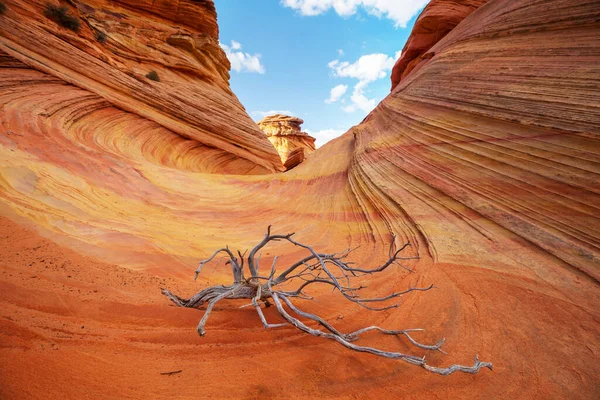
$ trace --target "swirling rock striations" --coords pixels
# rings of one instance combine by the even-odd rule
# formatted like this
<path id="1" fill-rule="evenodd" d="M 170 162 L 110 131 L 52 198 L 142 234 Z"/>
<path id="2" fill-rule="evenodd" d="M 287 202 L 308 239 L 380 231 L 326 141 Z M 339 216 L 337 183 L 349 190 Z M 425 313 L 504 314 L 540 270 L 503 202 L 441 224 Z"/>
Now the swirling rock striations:
<path id="1" fill-rule="evenodd" d="M 117 0 L 115 1 L 126 7 L 150 13 L 158 17 L 168 19 L 180 26 L 182 25 L 195 30 L 199 30 L 204 34 L 218 40 L 218 35 L 219 29 L 217 23 L 217 18 L 215 6 L 213 0 L 137 0 L 133 1 L 129 0 Z"/>
<path id="2" fill-rule="evenodd" d="M 86 25 L 78 35 L 47 22 L 33 21 L 43 8 L 40 2 L 5 0 L 8 10 L 0 19 L 0 213 L 53 239 L 47 241 L 0 217 L 0 245 L 0 397 L 80 398 L 82 389 L 94 398 L 161 398 L 173 395 L 173 380 L 158 373 L 178 369 L 177 395 L 183 398 L 205 397 L 337 397 L 349 390 L 374 398 L 426 397 L 487 398 L 597 398 L 600 348 L 599 274 L 600 233 L 600 10 L 594 0 L 489 0 L 429 49 L 432 57 L 411 71 L 361 124 L 314 152 L 306 161 L 282 175 L 227 175 L 222 172 L 262 173 L 282 168 L 278 154 L 231 94 L 226 83 L 227 63 L 209 34 L 204 48 L 199 34 L 187 41 L 186 29 L 147 10 L 110 2 L 73 2 L 84 19 L 107 14 L 122 21 L 109 27 L 108 50 L 97 43 Z M 437 290 L 403 297 L 398 312 L 368 313 L 346 305 L 333 294 L 316 292 L 315 311 L 344 330 L 352 330 L 351 321 L 359 320 L 392 328 L 427 328 L 418 338 L 430 342 L 445 336 L 448 355 L 427 353 L 429 364 L 470 363 L 474 354 L 494 363 L 494 371 L 472 376 L 433 377 L 389 360 L 379 360 L 282 330 L 265 332 L 250 308 L 225 307 L 210 318 L 205 339 L 196 335 L 197 312 L 172 308 L 160 297 L 160 286 L 190 294 L 206 283 L 226 283 L 227 266 L 218 265 L 199 282 L 190 281 L 198 260 L 225 244 L 242 251 L 261 239 L 268 224 L 326 252 L 356 247 L 351 258 L 368 267 L 384 259 L 393 232 L 398 244 L 409 240 L 412 274 L 398 267 L 364 283 L 370 295 L 434 283 Z M 278 254 L 278 269 L 305 253 L 282 245 L 264 250 L 260 265 L 269 265 Z M 371 344 L 384 348 L 402 348 L 402 342 L 373 338 Z M 148 82 L 143 75 L 155 68 L 162 84 Z M 87 70 L 106 73 L 92 85 Z M 73 47 L 68 61 L 59 43 Z M 172 107 L 167 99 L 178 96 L 180 102 Z M 101 68 L 95 64 L 103 54 L 107 57 Z M 202 47 L 198 58 L 188 51 Z"/>
<path id="3" fill-rule="evenodd" d="M 219 45 L 215 10 L 212 1 L 164 1 L 148 2 L 70 1 L 69 12 L 81 22 L 81 28 L 76 32 L 62 27 L 44 16 L 45 1 L 21 1 L 7 2 L 8 11 L 0 20 L 0 50 L 32 68 L 76 86 L 128 113 L 132 117 L 131 130 L 135 131 L 137 118 L 142 117 L 169 132 L 166 136 L 179 135 L 178 142 L 186 142 L 186 148 L 195 147 L 193 170 L 228 173 L 262 173 L 284 170 L 276 152 L 248 115 L 229 87 L 229 62 Z M 160 157 L 172 159 L 182 157 L 180 153 L 167 153 L 174 148 L 168 145 Z M 143 141 L 153 142 L 163 140 L 161 135 L 149 135 Z M 158 74 L 159 82 L 146 77 L 152 70 Z M 206 163 L 196 156 L 200 152 L 206 152 Z M 53 88 L 49 88 L 47 97 L 50 102 Z M 71 108 L 76 112 L 77 102 L 72 102 Z M 218 153 L 219 163 L 212 163 Z"/>
<path id="4" fill-rule="evenodd" d="M 303 162 L 307 155 L 311 153 L 315 150 L 315 138 L 304 132 L 302 132 L 300 127 L 304 121 L 300 118 L 288 116 L 280 114 L 268 116 L 259 121 L 258 125 L 262 131 L 266 134 L 269 140 L 277 150 L 284 165 L 288 170 L 298 165 Z"/>
<path id="5" fill-rule="evenodd" d="M 392 90 L 412 71 L 421 67 L 425 62 L 431 58 L 434 54 L 428 51 L 462 21 L 474 11 L 490 0 L 437 0 L 429 2 L 417 19 L 410 36 L 405 45 L 402 51 L 401 56 L 396 62 L 392 70 L 391 75 Z"/>
<path id="6" fill-rule="evenodd" d="M 496 1 L 486 6 L 476 17 L 467 19 L 430 50 L 437 54 L 420 71 L 415 71 L 393 91 L 394 102 L 383 102 L 381 114 L 386 114 L 385 108 L 402 109 L 401 117 L 394 120 L 396 124 L 410 123 L 411 141 L 407 143 L 424 152 L 417 157 L 403 154 L 403 169 L 491 220 L 508 229 L 596 279 L 600 279 L 598 267 L 600 246 L 598 239 L 600 197 L 597 189 L 600 115 L 599 111 L 598 68 L 600 41 L 591 39 L 598 28 L 600 9 L 589 2 L 554 1 L 560 13 L 537 2 L 513 3 Z M 494 45 L 493 57 L 488 56 L 487 45 Z M 393 152 L 404 152 L 397 143 Z"/>

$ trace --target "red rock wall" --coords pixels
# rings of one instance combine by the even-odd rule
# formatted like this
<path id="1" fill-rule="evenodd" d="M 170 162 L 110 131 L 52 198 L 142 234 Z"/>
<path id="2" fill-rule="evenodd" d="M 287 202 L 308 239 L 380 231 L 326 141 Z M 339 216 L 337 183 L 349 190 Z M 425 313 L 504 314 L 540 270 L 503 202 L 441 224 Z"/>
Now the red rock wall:
<path id="1" fill-rule="evenodd" d="M 133 122 L 140 117 L 154 122 L 196 150 L 206 150 L 206 158 L 210 161 L 213 154 L 221 153 L 218 164 L 203 162 L 194 166 L 195 170 L 229 173 L 262 173 L 283 170 L 276 151 L 248 115 L 229 87 L 229 62 L 219 46 L 215 11 L 212 2 L 147 2 L 71 1 L 70 12 L 82 22 L 80 32 L 74 32 L 58 25 L 44 16 L 45 1 L 7 1 L 8 11 L 0 20 L 0 49 L 34 69 L 78 87 L 129 113 Z M 151 71 L 157 72 L 161 82 L 151 81 L 145 76 Z M 99 31 L 107 36 L 104 44 L 95 39 Z M 175 158 L 181 155 L 164 153 L 160 157 Z M 47 96 L 50 101 L 54 94 L 50 87 Z M 27 89 L 27 81 L 20 85 Z M 148 9 L 153 13 L 142 12 Z"/>
<path id="2" fill-rule="evenodd" d="M 218 40 L 218 30 L 216 10 L 213 0 L 116 0 L 116 2 L 128 7 L 155 15 L 161 18 L 165 18 L 170 20 L 178 25 L 182 25 L 192 29 L 206 34 Z"/>
<path id="3" fill-rule="evenodd" d="M 489 1 L 487 0 L 432 0 L 424 9 L 416 21 L 410 36 L 405 45 L 402 51 L 401 57 L 396 61 L 391 74 L 392 90 L 397 86 L 399 82 L 411 73 L 415 68 L 420 68 L 433 54 L 427 53 L 429 49 L 444 37 L 456 26 L 474 11 Z"/>

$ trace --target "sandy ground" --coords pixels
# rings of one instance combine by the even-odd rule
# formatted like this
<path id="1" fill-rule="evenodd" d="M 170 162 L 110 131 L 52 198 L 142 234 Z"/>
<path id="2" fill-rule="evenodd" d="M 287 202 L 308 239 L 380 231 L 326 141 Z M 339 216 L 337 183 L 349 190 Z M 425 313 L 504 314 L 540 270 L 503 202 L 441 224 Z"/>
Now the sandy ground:
<path id="1" fill-rule="evenodd" d="M 409 325 L 423 318 L 432 333 L 424 335 L 427 340 L 434 340 L 437 331 L 447 334 L 449 355 L 431 354 L 430 363 L 446 365 L 450 362 L 469 363 L 476 349 L 482 359 L 494 362 L 494 371 L 486 370 L 477 375 L 454 374 L 448 377 L 437 376 L 403 363 L 351 352 L 332 342 L 307 336 L 291 328 L 264 332 L 252 308 L 238 308 L 245 302 L 225 303 L 215 309 L 207 326 L 208 335 L 201 339 L 193 330 L 201 315 L 201 311 L 174 307 L 159 292 L 164 285 L 179 293 L 191 293 L 201 285 L 177 278 L 153 276 L 96 261 L 64 248 L 2 217 L 0 224 L 0 398 L 4 399 L 87 398 L 244 398 L 533 398 L 597 398 L 600 393 L 598 382 L 598 321 L 582 307 L 537 293 L 533 281 L 526 287 L 509 286 L 492 272 L 465 280 L 467 268 L 442 266 L 432 269 L 446 275 L 452 286 L 449 291 L 465 291 L 458 297 L 463 304 L 450 300 L 441 309 L 437 303 L 444 294 L 443 288 L 423 303 L 413 298 L 405 303 L 400 318 Z M 339 312 L 342 305 L 336 302 L 326 307 L 321 300 L 321 310 L 328 319 L 348 328 L 373 322 L 372 314 Z M 412 350 L 398 339 L 366 338 L 364 342 L 402 351 Z M 375 321 L 384 324 L 395 319 L 378 313 Z M 268 308 L 266 316 L 274 322 L 280 319 Z M 170 376 L 160 372 L 182 371 Z"/>

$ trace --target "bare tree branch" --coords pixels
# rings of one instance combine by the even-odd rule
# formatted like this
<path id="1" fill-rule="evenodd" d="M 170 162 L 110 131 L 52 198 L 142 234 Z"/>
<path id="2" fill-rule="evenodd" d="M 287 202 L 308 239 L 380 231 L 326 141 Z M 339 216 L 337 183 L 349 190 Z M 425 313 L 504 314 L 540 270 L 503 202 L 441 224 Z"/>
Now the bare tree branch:
<path id="1" fill-rule="evenodd" d="M 447 368 L 440 368 L 428 365 L 423 357 L 353 344 L 364 334 L 373 331 L 398 337 L 403 336 L 416 348 L 429 351 L 439 351 L 445 354 L 441 347 L 444 343 L 445 338 L 434 344 L 423 344 L 414 339 L 411 334 L 424 330 L 419 328 L 398 330 L 385 329 L 378 326 L 370 326 L 348 333 L 343 333 L 321 316 L 301 310 L 289 298 L 308 300 L 314 299 L 303 291 L 311 285 L 327 285 L 350 301 L 369 310 L 380 311 L 398 307 L 398 304 L 384 304 L 390 300 L 395 299 L 413 292 L 424 292 L 434 289 L 433 284 L 426 287 L 411 287 L 406 290 L 392 293 L 386 296 L 369 298 L 362 297 L 358 294 L 365 286 L 351 283 L 356 278 L 384 271 L 392 265 L 397 265 L 411 272 L 412 270 L 400 264 L 398 260 L 411 260 L 419 257 L 401 257 L 400 254 L 410 246 L 408 242 L 396 250 L 396 237 L 393 235 L 388 252 L 388 260 L 377 268 L 370 269 L 355 267 L 345 259 L 354 249 L 349 249 L 336 253 L 319 253 L 310 246 L 292 239 L 293 233 L 284 235 L 272 234 L 270 225 L 263 240 L 254 247 L 246 258 L 246 252 L 237 251 L 237 258 L 228 246 L 217 250 L 208 258 L 201 261 L 195 272 L 195 280 L 205 264 L 210 263 L 219 253 L 225 253 L 232 268 L 233 284 L 229 286 L 217 285 L 203 289 L 188 299 L 182 298 L 165 289 L 161 290 L 176 306 L 199 308 L 207 304 L 205 312 L 196 329 L 201 336 L 205 335 L 205 325 L 216 303 L 225 299 L 250 299 L 252 303 L 246 305 L 254 307 L 265 329 L 282 327 L 291 325 L 302 331 L 312 335 L 333 340 L 350 349 L 392 359 L 397 359 L 420 366 L 430 372 L 445 375 L 455 372 L 476 373 L 483 367 L 492 369 L 492 363 L 479 361 L 476 356 L 474 366 L 453 365 Z M 283 240 L 307 250 L 310 254 L 290 266 L 276 276 L 276 266 L 278 257 L 274 257 L 268 276 L 259 274 L 260 250 L 270 243 Z M 261 300 L 267 307 L 271 305 L 268 299 L 272 299 L 279 314 L 287 322 L 274 324 L 268 323 L 260 305 Z M 312 328 L 299 318 L 318 324 L 324 330 Z M 280 287 L 299 282 L 295 289 L 284 290 Z M 242 272 L 246 264 L 251 277 L 246 278 Z M 294 314 L 299 317 L 294 316 L 284 308 L 284 304 Z"/>

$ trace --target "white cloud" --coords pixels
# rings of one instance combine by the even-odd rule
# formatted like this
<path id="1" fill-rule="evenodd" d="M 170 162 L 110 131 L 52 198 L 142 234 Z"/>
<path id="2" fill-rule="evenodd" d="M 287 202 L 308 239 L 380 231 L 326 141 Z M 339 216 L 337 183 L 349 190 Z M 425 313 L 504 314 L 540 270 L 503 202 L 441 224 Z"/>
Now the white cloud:
<path id="1" fill-rule="evenodd" d="M 316 138 L 315 145 L 316 143 L 316 147 L 320 147 L 329 141 L 340 136 L 347 131 L 343 130 L 335 129 L 322 129 L 324 130 L 314 131 L 306 130 L 304 131 Z"/>
<path id="2" fill-rule="evenodd" d="M 298 11 L 303 15 L 308 16 L 313 16 L 322 14 L 333 8 L 338 15 L 345 17 L 355 15 L 360 7 L 369 14 L 380 18 L 384 17 L 394 21 L 396 27 L 405 27 L 410 19 L 418 13 L 430 0 L 281 0 L 281 4 Z"/>
<path id="3" fill-rule="evenodd" d="M 344 54 L 344 50 L 342 49 L 338 49 L 338 54 L 339 56 L 343 56 Z"/>
<path id="4" fill-rule="evenodd" d="M 356 84 L 351 98 L 352 103 L 350 105 L 342 107 L 343 111 L 350 113 L 354 112 L 360 109 L 366 112 L 370 112 L 377 105 L 378 99 L 374 98 L 370 99 L 366 97 L 364 93 L 364 89 L 366 88 L 367 84 L 363 82 L 358 82 L 360 83 Z"/>
<path id="5" fill-rule="evenodd" d="M 370 82 L 387 76 L 387 71 L 391 70 L 395 62 L 395 59 L 379 52 L 375 54 L 363 55 L 355 62 L 351 64 L 345 61 L 341 62 L 336 59 L 327 64 L 333 71 L 335 77 L 346 77 L 358 79 L 365 82 Z"/>
<path id="6" fill-rule="evenodd" d="M 366 95 L 368 84 L 379 79 L 387 77 L 389 72 L 392 68 L 400 52 L 396 52 L 393 58 L 381 53 L 365 55 L 361 56 L 356 62 L 352 63 L 345 61 L 334 60 L 327 64 L 332 71 L 335 78 L 350 78 L 358 80 L 350 97 L 351 103 L 342 107 L 343 111 L 350 113 L 360 110 L 366 112 L 370 112 L 376 105 L 379 99 L 373 98 L 368 98 Z M 333 98 L 333 88 L 331 95 Z M 344 103 L 344 98 L 341 102 Z"/>
<path id="7" fill-rule="evenodd" d="M 337 102 L 346 92 L 348 88 L 348 86 L 346 85 L 340 84 L 331 89 L 329 98 L 324 101 L 329 104 L 332 103 Z"/>
<path id="8" fill-rule="evenodd" d="M 232 40 L 230 46 L 222 43 L 220 45 L 225 52 L 231 64 L 232 70 L 239 72 L 246 72 L 264 74 L 266 70 L 260 61 L 261 55 L 257 53 L 252 55 L 241 51 L 234 51 L 239 50 L 243 47 L 239 42 Z"/>
<path id="9" fill-rule="evenodd" d="M 278 114 L 289 115 L 287 116 L 292 116 L 296 115 L 291 111 L 287 110 L 276 110 L 262 111 L 256 110 L 258 111 L 252 111 L 251 114 L 253 116 L 257 119 L 261 119 L 267 116 Z"/>

